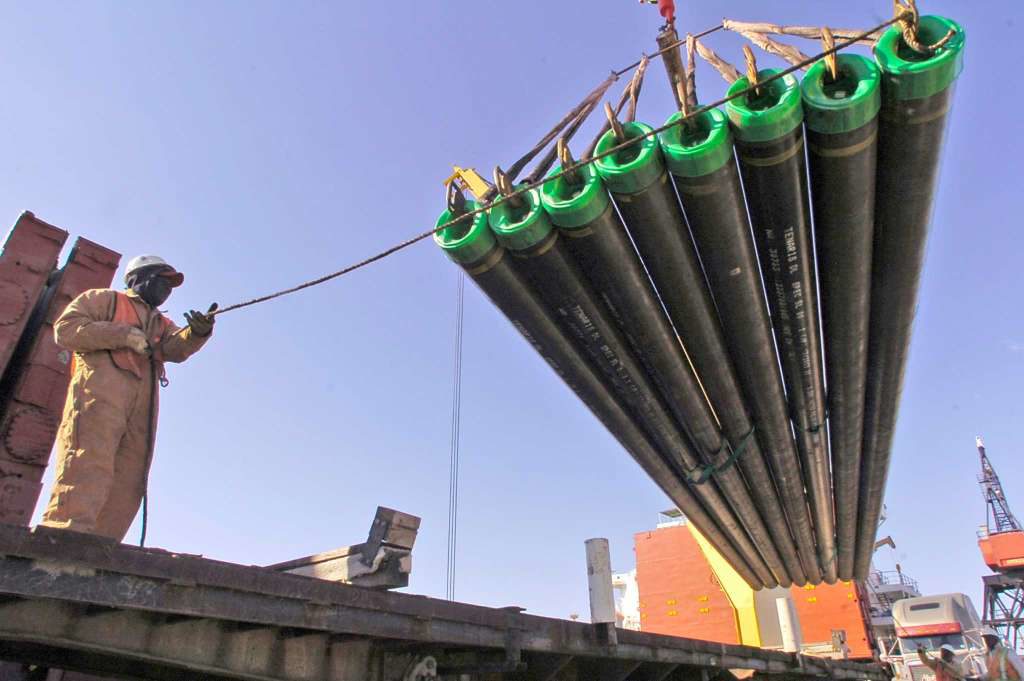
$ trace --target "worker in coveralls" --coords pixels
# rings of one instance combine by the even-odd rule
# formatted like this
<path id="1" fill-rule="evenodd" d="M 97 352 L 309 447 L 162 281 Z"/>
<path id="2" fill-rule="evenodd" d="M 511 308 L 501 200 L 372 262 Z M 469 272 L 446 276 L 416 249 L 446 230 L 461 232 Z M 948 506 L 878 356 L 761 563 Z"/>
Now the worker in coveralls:
<path id="1" fill-rule="evenodd" d="M 961 681 L 965 678 L 960 665 L 956 659 L 954 648 L 948 644 L 944 644 L 939 648 L 940 658 L 931 658 L 926 652 L 924 647 L 918 646 L 917 653 L 920 661 L 934 672 L 936 681 Z"/>
<path id="2" fill-rule="evenodd" d="M 1024 665 L 1014 651 L 1003 645 L 1000 637 L 996 631 L 990 627 L 986 627 L 982 632 L 982 637 L 988 651 L 986 657 L 987 681 L 1021 681 L 1024 676 Z"/>
<path id="3" fill-rule="evenodd" d="M 97 289 L 86 291 L 73 300 L 54 324 L 55 343 L 73 353 L 72 377 L 57 440 L 56 482 L 41 524 L 123 540 L 146 493 L 158 415 L 158 385 L 166 385 L 164 362 L 183 362 L 206 343 L 213 331 L 215 304 L 205 315 L 194 310 L 185 315 L 189 326 L 179 329 L 157 309 L 183 281 L 184 276 L 159 257 L 146 255 L 131 259 L 124 274 L 127 290 Z"/>

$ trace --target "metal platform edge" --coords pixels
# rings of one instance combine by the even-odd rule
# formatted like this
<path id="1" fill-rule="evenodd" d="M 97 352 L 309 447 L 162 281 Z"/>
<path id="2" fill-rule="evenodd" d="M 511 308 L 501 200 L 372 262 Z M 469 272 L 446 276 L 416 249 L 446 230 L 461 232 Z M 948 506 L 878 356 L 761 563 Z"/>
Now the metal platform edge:
<path id="1" fill-rule="evenodd" d="M 156 549 L 141 549 L 67 531 L 0 525 L 0 657 L 85 671 L 157 679 L 191 678 L 197 673 L 219 678 L 323 680 L 428 678 L 438 674 L 498 674 L 497 678 L 536 679 L 587 678 L 638 681 L 716 677 L 747 669 L 759 676 L 885 681 L 882 667 L 620 629 L 617 647 L 604 646 L 589 624 L 523 614 L 519 608 L 490 608 L 400 593 L 376 591 Z M 419 669 L 415 666 L 427 659 L 435 666 Z"/>

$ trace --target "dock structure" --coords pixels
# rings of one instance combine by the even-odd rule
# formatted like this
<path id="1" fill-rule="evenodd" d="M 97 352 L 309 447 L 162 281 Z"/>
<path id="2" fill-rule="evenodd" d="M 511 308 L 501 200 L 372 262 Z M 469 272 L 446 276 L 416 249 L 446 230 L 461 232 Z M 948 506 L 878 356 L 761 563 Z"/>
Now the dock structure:
<path id="1" fill-rule="evenodd" d="M 602 644 L 589 624 L 528 615 L 519 608 L 490 608 L 394 592 L 372 590 L 259 567 L 244 566 L 156 549 L 142 549 L 68 531 L 0 525 L 0 658 L 19 663 L 124 678 L 164 679 L 207 678 L 304 681 L 384 681 L 467 676 L 472 679 L 649 681 L 731 679 L 736 675 L 784 680 L 817 678 L 882 681 L 887 678 L 879 666 L 821 659 L 749 647 L 620 630 L 614 647 Z"/>

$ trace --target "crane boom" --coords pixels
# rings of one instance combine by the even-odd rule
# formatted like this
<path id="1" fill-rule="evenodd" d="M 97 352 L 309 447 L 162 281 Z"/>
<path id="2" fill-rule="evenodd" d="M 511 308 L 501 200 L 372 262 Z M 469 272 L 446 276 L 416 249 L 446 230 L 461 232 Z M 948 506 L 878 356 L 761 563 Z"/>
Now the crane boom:
<path id="1" fill-rule="evenodd" d="M 976 439 L 976 444 L 979 454 L 982 473 L 978 478 L 987 506 L 987 528 L 988 534 L 997 534 L 1006 532 L 1021 531 L 1022 527 L 1020 523 L 1012 513 L 1006 500 L 1002 485 L 996 472 L 987 455 L 982 439 L 979 435 Z"/>

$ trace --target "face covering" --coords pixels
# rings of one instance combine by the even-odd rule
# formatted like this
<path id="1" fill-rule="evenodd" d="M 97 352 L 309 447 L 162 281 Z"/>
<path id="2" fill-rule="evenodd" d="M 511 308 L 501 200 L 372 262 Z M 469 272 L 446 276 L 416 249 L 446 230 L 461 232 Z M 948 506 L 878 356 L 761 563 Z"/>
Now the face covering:
<path id="1" fill-rule="evenodd" d="M 142 271 L 133 275 L 127 282 L 129 288 L 133 291 L 146 303 L 155 308 L 164 303 L 170 295 L 173 289 L 170 279 L 160 275 L 160 270 L 150 272 Z"/>

